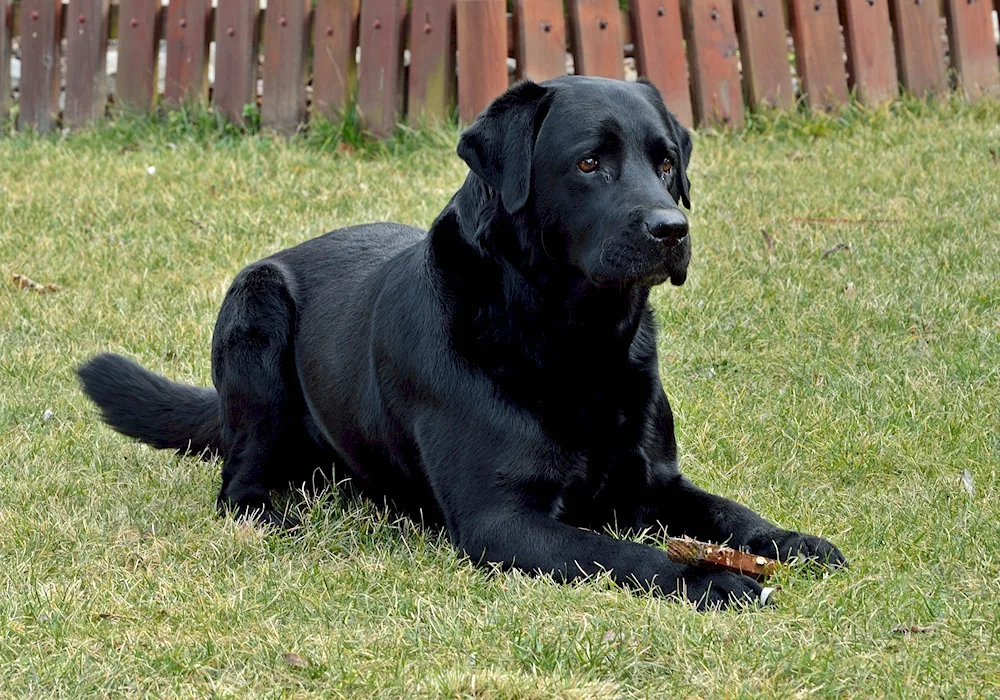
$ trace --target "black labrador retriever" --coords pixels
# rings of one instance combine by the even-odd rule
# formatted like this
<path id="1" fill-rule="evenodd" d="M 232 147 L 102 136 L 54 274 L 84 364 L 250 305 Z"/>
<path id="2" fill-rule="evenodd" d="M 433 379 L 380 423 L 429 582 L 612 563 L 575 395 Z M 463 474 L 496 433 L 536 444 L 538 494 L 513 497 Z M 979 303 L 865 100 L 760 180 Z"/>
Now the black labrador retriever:
<path id="1" fill-rule="evenodd" d="M 622 530 L 665 529 L 782 558 L 805 555 L 835 566 L 846 563 L 840 552 L 825 539 L 778 528 L 742 505 L 698 489 L 679 472 L 672 413 L 659 376 L 654 324 L 647 300 L 652 285 L 684 283 L 691 250 L 688 222 L 677 203 L 690 207 L 687 169 L 692 143 L 651 84 L 566 76 L 540 84 L 521 82 L 497 99 L 461 137 L 457 150 L 472 172 L 428 231 L 381 222 L 337 230 L 252 264 L 237 275 L 222 304 L 212 340 L 213 390 L 174 384 L 117 355 L 100 355 L 79 368 L 83 386 L 112 428 L 156 447 L 222 455 L 221 507 L 283 528 L 291 524 L 272 508 L 269 492 L 336 463 L 363 494 L 425 521 L 444 525 L 455 547 L 475 561 L 551 574 L 564 581 L 605 570 L 622 584 L 684 596 L 702 606 L 757 600 L 762 587 L 748 576 L 677 565 L 660 549 L 598 533 L 612 523 Z"/>

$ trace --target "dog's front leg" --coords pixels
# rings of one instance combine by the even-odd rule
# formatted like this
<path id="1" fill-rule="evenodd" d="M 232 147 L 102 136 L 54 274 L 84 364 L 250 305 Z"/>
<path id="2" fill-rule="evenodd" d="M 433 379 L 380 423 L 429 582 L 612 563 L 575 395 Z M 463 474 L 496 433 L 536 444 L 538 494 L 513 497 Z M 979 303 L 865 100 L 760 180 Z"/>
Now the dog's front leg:
<path id="1" fill-rule="evenodd" d="M 663 550 L 577 528 L 557 520 L 552 514 L 559 497 L 560 454 L 539 429 L 520 421 L 490 426 L 489 419 L 477 421 L 473 413 L 464 411 L 420 421 L 417 432 L 421 457 L 455 545 L 475 563 L 550 575 L 563 582 L 606 572 L 620 585 L 670 595 L 679 595 L 702 607 L 721 607 L 760 601 L 761 585 L 747 576 L 686 566 L 671 561 Z"/>
<path id="2" fill-rule="evenodd" d="M 681 474 L 676 465 L 672 417 L 666 397 L 661 394 L 649 424 L 651 433 L 645 438 L 645 454 L 648 464 L 648 485 L 638 512 L 637 526 L 651 528 L 666 527 L 670 535 L 684 534 L 698 539 L 721 543 L 785 561 L 802 556 L 832 567 L 847 566 L 847 561 L 838 548 L 824 538 L 781 528 L 765 519 L 749 508 L 726 498 L 706 492 L 693 484 Z"/>

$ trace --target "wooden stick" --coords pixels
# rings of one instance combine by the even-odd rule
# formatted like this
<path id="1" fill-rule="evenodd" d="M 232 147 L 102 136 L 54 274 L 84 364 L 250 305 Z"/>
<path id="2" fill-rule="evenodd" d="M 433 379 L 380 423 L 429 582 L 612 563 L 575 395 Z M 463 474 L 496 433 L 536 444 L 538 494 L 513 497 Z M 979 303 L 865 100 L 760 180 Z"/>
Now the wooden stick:
<path id="1" fill-rule="evenodd" d="M 667 553 L 670 558 L 679 563 L 721 569 L 750 576 L 759 580 L 766 580 L 774 571 L 780 562 L 767 557 L 746 553 L 727 547 L 699 541 L 686 537 L 678 538 L 670 536 L 667 540 Z"/>

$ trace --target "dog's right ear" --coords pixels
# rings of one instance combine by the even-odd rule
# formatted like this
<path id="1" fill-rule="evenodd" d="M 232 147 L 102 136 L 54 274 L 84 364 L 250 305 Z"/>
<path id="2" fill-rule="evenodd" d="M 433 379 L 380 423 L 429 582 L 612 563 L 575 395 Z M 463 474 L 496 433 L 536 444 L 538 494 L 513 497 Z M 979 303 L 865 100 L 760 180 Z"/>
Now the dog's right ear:
<path id="1" fill-rule="evenodd" d="M 530 194 L 531 164 L 537 128 L 546 107 L 546 88 L 529 81 L 523 81 L 512 87 L 493 101 L 468 129 L 462 134 L 457 149 L 458 154 L 479 177 L 500 194 L 502 203 L 507 212 L 515 213 L 524 207 Z"/>

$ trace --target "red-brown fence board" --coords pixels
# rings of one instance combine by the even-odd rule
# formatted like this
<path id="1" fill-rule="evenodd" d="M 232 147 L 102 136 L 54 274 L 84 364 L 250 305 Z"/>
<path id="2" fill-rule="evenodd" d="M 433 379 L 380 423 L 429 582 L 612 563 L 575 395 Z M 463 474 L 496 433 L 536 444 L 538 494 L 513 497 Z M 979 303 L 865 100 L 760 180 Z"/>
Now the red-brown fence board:
<path id="1" fill-rule="evenodd" d="M 116 102 L 126 109 L 143 111 L 151 109 L 156 98 L 157 69 L 157 55 L 159 44 L 159 14 L 161 10 L 159 0 L 120 0 L 118 27 L 118 68 L 115 80 Z"/>
<path id="2" fill-rule="evenodd" d="M 293 133 L 304 120 L 306 115 L 306 56 L 310 0 L 270 0 L 266 11 L 263 38 L 264 63 L 263 68 L 263 92 L 261 106 L 261 119 L 263 124 L 283 133 Z"/>
<path id="3" fill-rule="evenodd" d="M 211 11 L 211 0 L 171 0 L 166 10 L 166 70 L 164 90 L 164 99 L 167 104 L 175 106 L 183 102 L 205 100 L 208 95 L 208 83 L 207 74 L 209 51 L 209 18 Z"/>
<path id="4" fill-rule="evenodd" d="M 905 88 L 914 95 L 922 96 L 932 92 L 941 92 L 947 88 L 947 77 L 943 53 L 941 24 L 937 0 L 890 0 L 890 10 L 896 43 L 896 51 L 900 80 Z"/>
<path id="5" fill-rule="evenodd" d="M 808 105 L 813 109 L 831 109 L 848 101 L 849 97 L 841 40 L 838 8 L 836 0 L 789 0 L 790 20 L 795 47 L 796 67 L 802 82 L 802 89 Z"/>
<path id="6" fill-rule="evenodd" d="M 414 123 L 426 120 L 443 120 L 451 117 L 454 109 L 456 76 L 454 36 L 455 0 L 413 0 L 410 19 L 410 56 L 407 107 L 408 116 Z"/>
<path id="7" fill-rule="evenodd" d="M 32 127 L 41 132 L 47 132 L 54 124 L 58 106 L 60 52 L 58 37 L 62 9 L 61 0 L 24 0 L 21 6 L 21 79 L 18 128 L 22 130 Z"/>
<path id="8" fill-rule="evenodd" d="M 997 95 L 1000 78 L 1000 69 L 998 65 L 997 46 L 994 40 L 991 3 L 987 0 L 946 0 L 945 5 L 947 11 L 950 54 L 951 63 L 957 73 L 959 86 L 970 100 L 975 100 L 986 95 Z"/>
<path id="9" fill-rule="evenodd" d="M 683 0 L 682 6 L 687 38 L 688 63 L 691 76 L 694 112 L 697 125 L 723 125 L 733 128 L 741 128 L 745 122 L 743 97 L 738 63 L 738 47 L 732 3 L 722 0 Z"/>
<path id="10" fill-rule="evenodd" d="M 328 117 L 334 117 L 344 109 L 352 97 L 356 79 L 356 48 L 358 37 L 359 0 L 317 0 L 314 27 L 313 96 L 314 110 Z"/>
<path id="11" fill-rule="evenodd" d="M 215 66 L 212 99 L 217 108 L 235 123 L 242 123 L 245 105 L 256 105 L 256 81 L 259 8 L 258 3 L 245 0 L 218 0 L 215 17 Z"/>
<path id="12" fill-rule="evenodd" d="M 624 79 L 624 51 L 621 15 L 617 0 L 568 0 L 569 22 L 571 30 L 575 74 Z"/>
<path id="13" fill-rule="evenodd" d="M 0 127 L 5 122 L 9 115 L 11 87 L 10 59 L 11 37 L 10 27 L 13 15 L 13 11 L 7 0 L 0 0 Z"/>
<path id="14" fill-rule="evenodd" d="M 106 63 L 108 28 L 109 0 L 70 0 L 68 7 L 68 21 L 66 35 L 66 82 L 63 124 L 67 127 L 79 126 L 103 117 L 107 104 L 108 96 L 106 74 Z"/>
<path id="15" fill-rule="evenodd" d="M 514 51 L 517 64 L 518 77 L 538 82 L 566 74 L 566 26 L 563 10 L 563 0 L 517 0 L 514 9 L 515 44 Z"/>
<path id="16" fill-rule="evenodd" d="M 459 119 L 464 124 L 470 124 L 489 103 L 508 87 L 507 57 L 506 0 L 457 0 L 458 82 Z"/>
<path id="17" fill-rule="evenodd" d="M 895 55 L 887 0 L 841 0 L 841 10 L 847 58 L 848 84 L 861 104 L 872 106 L 880 105 L 895 98 L 898 92 L 898 82 Z"/>
<path id="18" fill-rule="evenodd" d="M 749 103 L 755 107 L 768 106 L 790 110 L 794 105 L 795 99 L 787 53 L 787 32 L 784 14 L 783 0 L 736 0 L 736 15 L 739 29 L 740 53 L 743 70 L 743 77 Z"/>
<path id="19" fill-rule="evenodd" d="M 666 104 L 683 126 L 690 128 L 694 125 L 688 77 L 688 71 L 685 57 L 679 0 L 630 0 L 630 10 L 636 67 L 638 74 L 648 79 L 658 88 Z"/>
<path id="20" fill-rule="evenodd" d="M 358 67 L 358 90 L 357 107 L 365 127 L 377 136 L 387 136 L 392 133 L 401 111 L 401 101 L 403 58 L 402 31 L 405 7 L 400 0 L 364 0 L 361 5 L 360 34 L 360 63 Z"/>

